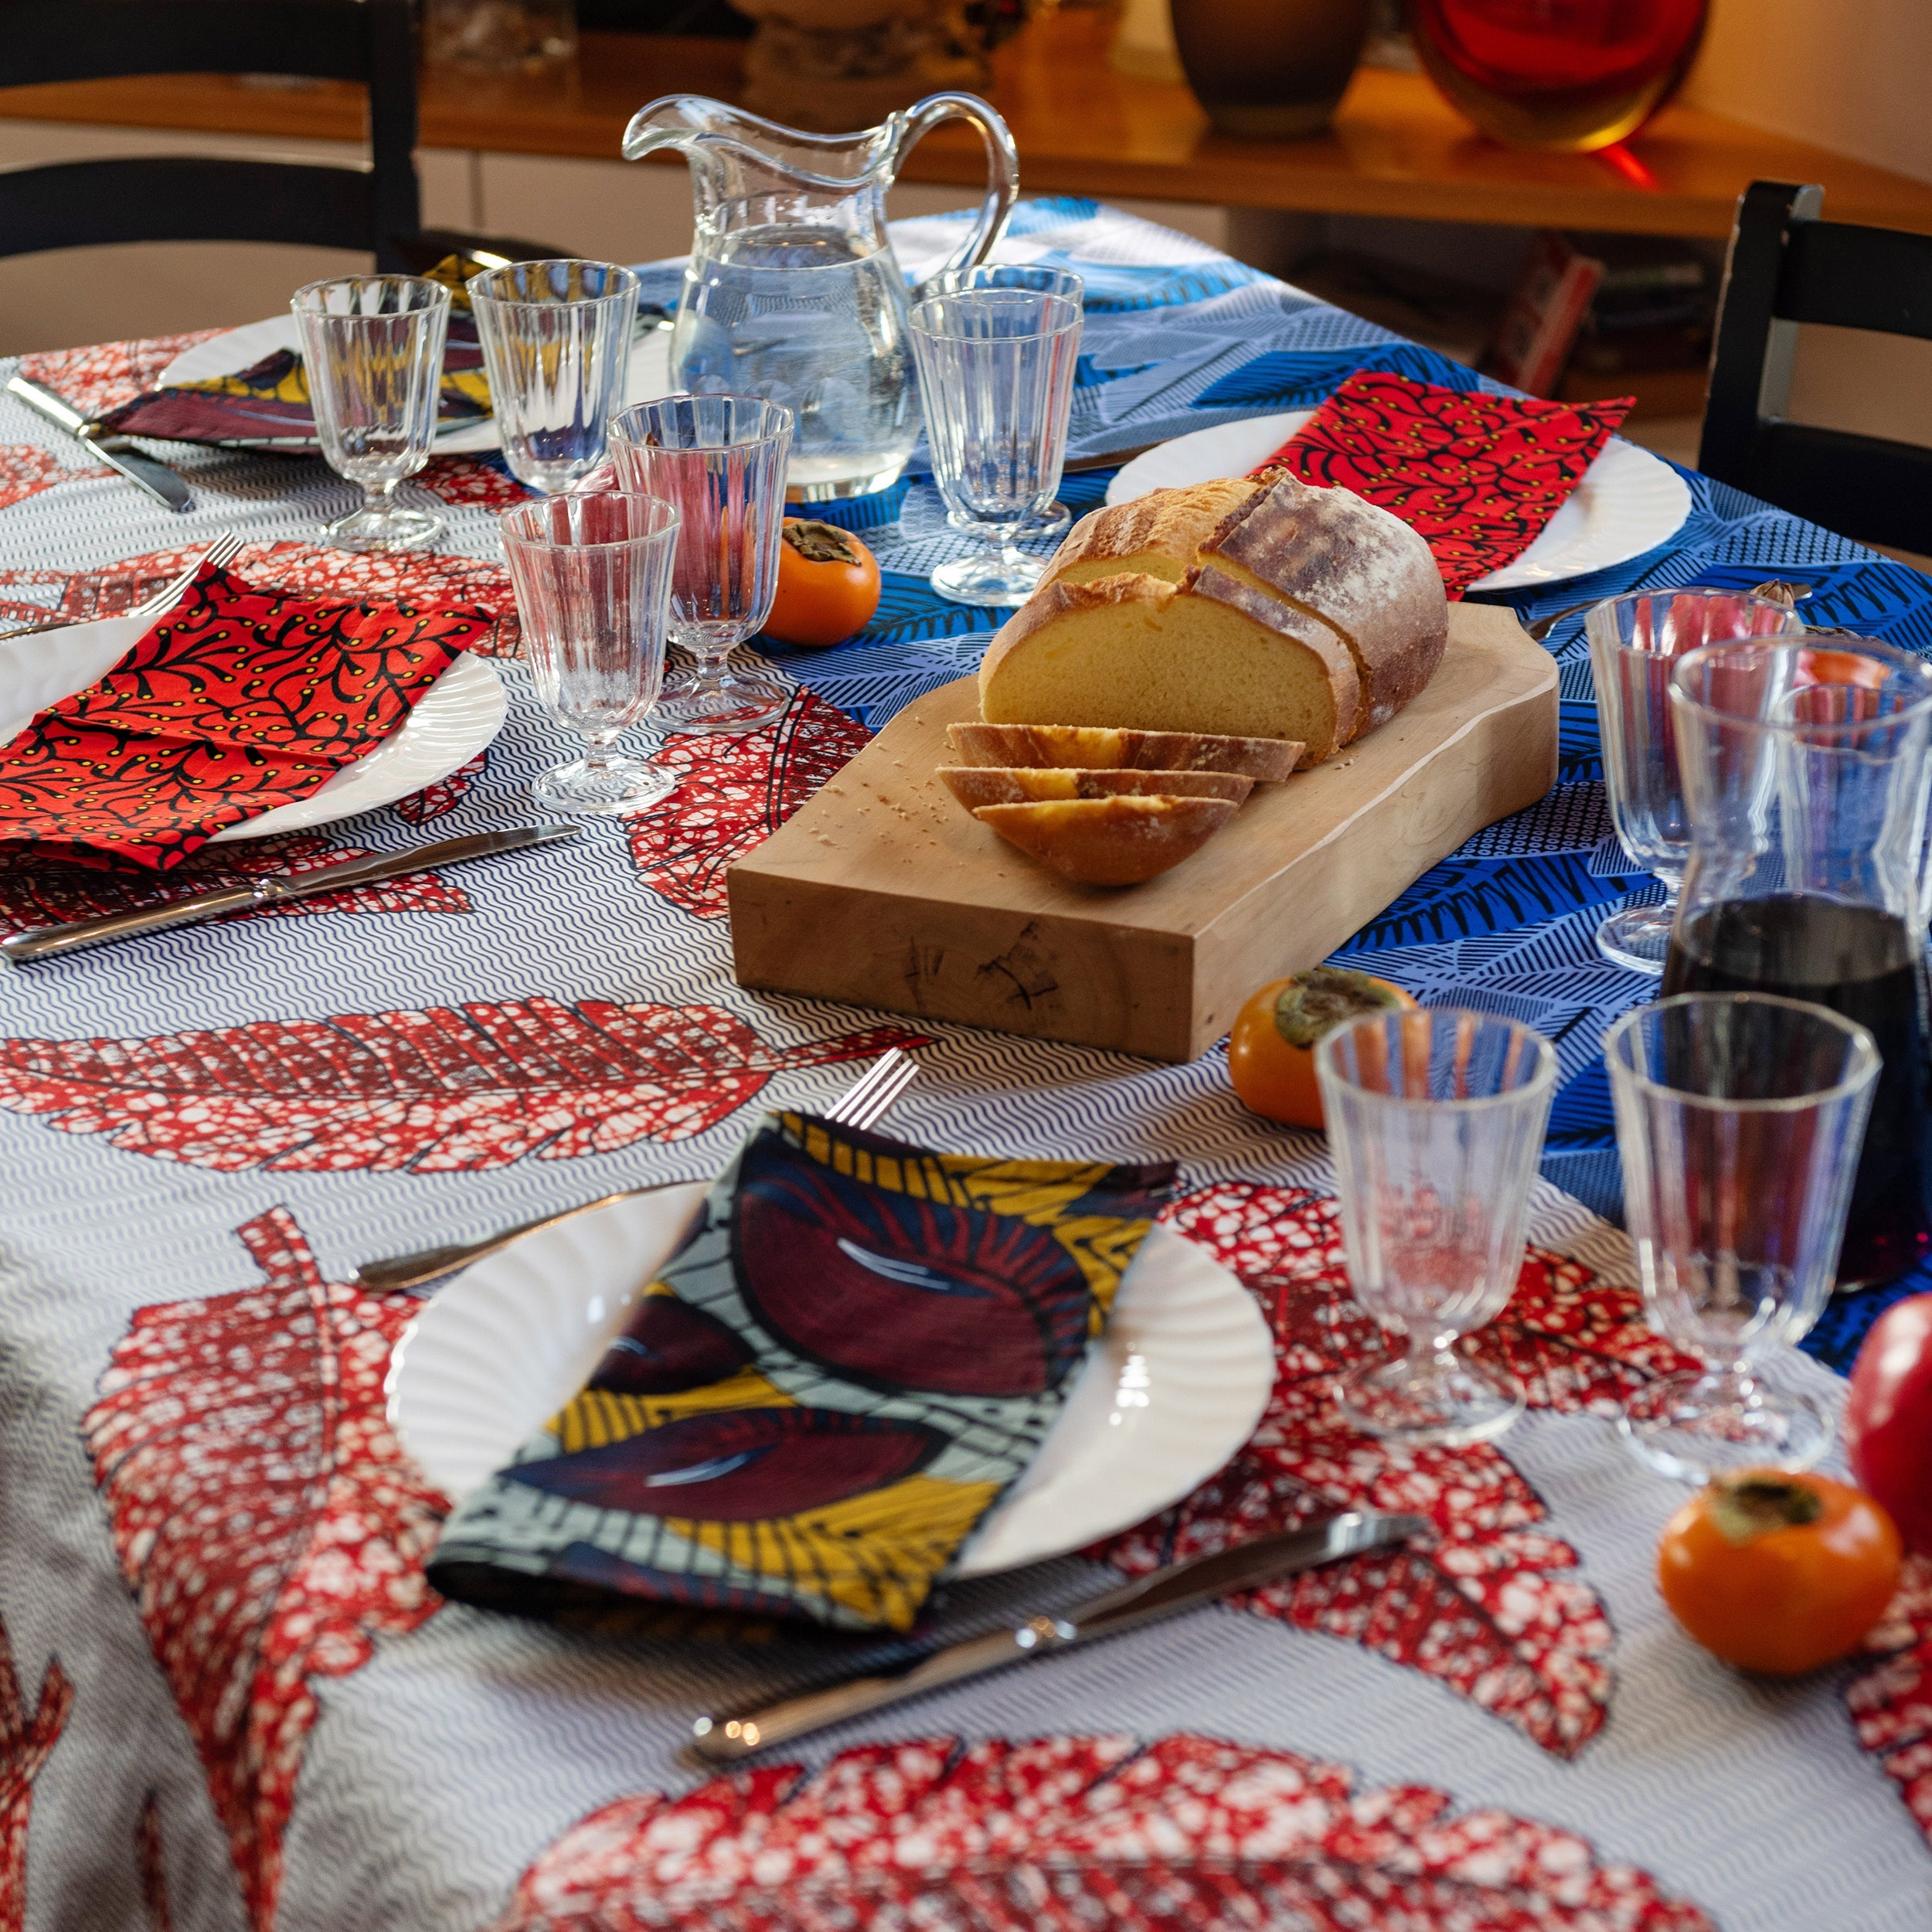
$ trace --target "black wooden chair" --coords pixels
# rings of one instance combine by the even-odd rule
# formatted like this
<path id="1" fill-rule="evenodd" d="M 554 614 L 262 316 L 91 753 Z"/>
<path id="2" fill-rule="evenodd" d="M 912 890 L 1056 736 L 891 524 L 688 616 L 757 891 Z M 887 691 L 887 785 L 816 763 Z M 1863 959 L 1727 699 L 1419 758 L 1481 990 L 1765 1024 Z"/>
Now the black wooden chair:
<path id="1" fill-rule="evenodd" d="M 1932 340 L 1932 236 L 1823 221 L 1821 187 L 1757 182 L 1740 199 L 1727 262 L 1699 459 L 1702 471 L 1847 536 L 1923 553 L 1932 552 L 1932 451 L 1906 443 L 1785 420 L 1798 325 L 1824 325 Z"/>
<path id="2" fill-rule="evenodd" d="M 264 73 L 359 82 L 368 88 L 370 160 L 362 165 L 175 156 L 90 160 L 0 170 L 0 257 L 84 245 L 139 241 L 278 241 L 372 252 L 379 270 L 417 273 L 459 248 L 515 259 L 559 252 L 534 245 L 421 230 L 420 192 L 413 156 L 417 131 L 416 50 L 410 0 L 13 0 L 0 9 L 0 87 L 183 72 Z"/>

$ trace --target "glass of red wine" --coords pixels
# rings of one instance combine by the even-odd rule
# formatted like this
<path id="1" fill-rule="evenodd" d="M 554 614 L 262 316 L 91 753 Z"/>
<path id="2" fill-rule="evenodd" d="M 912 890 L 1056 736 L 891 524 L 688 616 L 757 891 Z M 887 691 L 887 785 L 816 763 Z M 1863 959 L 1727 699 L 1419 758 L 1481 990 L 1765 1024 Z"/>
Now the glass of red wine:
<path id="1" fill-rule="evenodd" d="M 1748 991 L 1821 1004 L 1869 1030 L 1882 1060 L 1858 1162 L 1836 1280 L 1841 1289 L 1896 1278 L 1932 1247 L 1924 889 L 1932 665 L 1881 642 L 1811 632 L 1805 639 L 1711 645 L 1683 656 L 1672 674 L 1672 704 L 1692 843 L 1663 978 L 1663 993 Z"/>
<path id="2" fill-rule="evenodd" d="M 1603 920 L 1596 934 L 1598 949 L 1611 962 L 1632 971 L 1658 975 L 1663 968 L 1690 843 L 1668 692 L 1675 659 L 1706 645 L 1767 635 L 1801 635 L 1807 628 L 1787 605 L 1748 593 L 1688 587 L 1636 593 L 1606 600 L 1591 608 L 1584 621 L 1600 726 L 1606 790 L 1618 840 L 1633 862 L 1652 873 L 1665 889 L 1662 903 L 1625 905 Z"/>
<path id="3" fill-rule="evenodd" d="M 1631 1396 L 1619 1422 L 1625 1441 L 1643 1461 L 1678 1479 L 1701 1482 L 1719 1471 L 1762 1464 L 1807 1468 L 1832 1440 L 1830 1413 L 1802 1389 L 1767 1384 L 1764 1369 L 1808 1332 L 1826 1301 L 1851 1195 L 1857 1148 L 1879 1072 L 1879 1053 L 1866 1029 L 1821 1005 L 1758 993 L 1680 994 L 1624 1015 L 1605 1036 L 1629 1230 L 1635 1246 L 1650 1325 L 1709 1366 L 1658 1379 Z"/>

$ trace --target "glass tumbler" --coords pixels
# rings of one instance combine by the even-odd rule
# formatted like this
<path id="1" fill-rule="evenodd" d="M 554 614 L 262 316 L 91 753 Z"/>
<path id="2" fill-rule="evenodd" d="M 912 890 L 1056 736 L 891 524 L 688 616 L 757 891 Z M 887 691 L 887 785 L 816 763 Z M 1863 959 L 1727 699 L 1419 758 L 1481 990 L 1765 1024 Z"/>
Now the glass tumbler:
<path id="1" fill-rule="evenodd" d="M 767 723 L 784 708 L 790 693 L 770 678 L 729 670 L 731 650 L 763 627 L 776 592 L 794 417 L 791 409 L 753 396 L 686 393 L 638 404 L 613 419 L 609 436 L 622 488 L 662 498 L 676 506 L 681 519 L 672 592 L 671 640 L 693 658 L 692 666 L 672 678 L 657 708 L 657 722 L 668 730 L 699 733 L 743 733 Z"/>
<path id="2" fill-rule="evenodd" d="M 1457 1338 L 1483 1326 L 1503 1308 L 1516 1285 L 1524 1250 L 1529 1203 L 1558 1068 L 1553 1049 L 1539 1033 L 1517 1022 L 1478 1012 L 1447 1008 L 1382 1012 L 1337 1027 L 1317 1044 L 1316 1065 L 1335 1168 L 1350 1278 L 1356 1299 L 1379 1322 L 1406 1337 L 1406 1353 L 1354 1368 L 1342 1378 L 1338 1394 L 1343 1417 L 1357 1429 L 1417 1446 L 1464 1444 L 1494 1437 L 1512 1423 L 1524 1406 L 1522 1390 L 1456 1350 Z"/>
<path id="3" fill-rule="evenodd" d="M 657 698 L 663 679 L 667 614 L 679 517 L 675 507 L 656 498 L 633 494 L 597 493 L 534 501 L 504 513 L 498 519 L 515 594 L 527 659 L 539 699 L 556 719 L 583 739 L 584 756 L 539 777 L 531 786 L 532 799 L 543 808 L 573 814 L 622 815 L 641 811 L 664 797 L 678 782 L 675 773 L 649 761 L 614 754 L 617 736 L 645 719 Z"/>
<path id="4" fill-rule="evenodd" d="M 920 296 L 957 295 L 987 288 L 1015 288 L 1061 296 L 1078 304 L 1084 304 L 1084 278 L 1073 271 L 1035 264 L 1015 264 L 987 263 L 977 267 L 940 270 L 919 286 Z M 1028 521 L 1015 540 L 1034 543 L 1060 543 L 1070 528 L 1073 515 L 1065 505 L 1056 500 Z M 971 516 L 962 511 L 948 511 L 948 522 L 954 528 L 971 533 L 976 527 Z"/>
<path id="5" fill-rule="evenodd" d="M 1648 1464 L 1681 1480 L 1700 1482 L 1719 1470 L 1765 1463 L 1808 1467 L 1831 1441 L 1833 1423 L 1823 1407 L 1804 1393 L 1765 1386 L 1762 1365 L 1792 1347 L 1811 1327 L 1829 1294 L 1880 1056 L 1866 1029 L 1818 1004 L 1760 994 L 1697 993 L 1678 995 L 1627 1014 L 1604 1037 L 1631 1234 L 1635 1244 L 1651 1325 L 1710 1366 L 1658 1379 L 1631 1398 L 1619 1426 L 1628 1445 Z"/>
<path id="6" fill-rule="evenodd" d="M 520 482 L 546 495 L 568 492 L 600 466 L 606 457 L 606 423 L 623 405 L 638 304 L 638 277 L 626 267 L 593 260 L 560 259 L 514 263 L 482 271 L 467 283 L 489 382 L 492 403 L 508 467 Z"/>
<path id="7" fill-rule="evenodd" d="M 1607 791 L 1618 840 L 1633 862 L 1655 875 L 1666 891 L 1662 904 L 1628 906 L 1607 917 L 1597 928 L 1597 944 L 1606 958 L 1629 970 L 1658 975 L 1663 968 L 1690 841 L 1668 693 L 1675 659 L 1707 643 L 1802 634 L 1806 627 L 1786 606 L 1747 594 L 1691 588 L 1624 595 L 1595 605 L 1584 620 L 1599 713 Z"/>
<path id="8" fill-rule="evenodd" d="M 989 607 L 1014 607 L 1025 601 L 1045 571 L 1044 562 L 1017 549 L 1016 536 L 1051 505 L 1062 474 L 1082 321 L 1080 306 L 1065 296 L 1021 288 L 994 287 L 924 298 L 911 311 L 911 329 L 934 478 L 950 512 L 967 519 L 981 546 L 976 553 L 941 565 L 930 576 L 934 589 L 954 601 Z"/>
<path id="9" fill-rule="evenodd" d="M 396 486 L 427 463 L 434 435 L 450 298 L 448 289 L 420 277 L 371 275 L 328 279 L 305 285 L 291 298 L 319 442 L 330 468 L 365 490 L 365 503 L 328 526 L 324 533 L 338 548 L 365 552 L 404 552 L 431 543 L 446 527 L 443 517 L 396 502 Z"/>

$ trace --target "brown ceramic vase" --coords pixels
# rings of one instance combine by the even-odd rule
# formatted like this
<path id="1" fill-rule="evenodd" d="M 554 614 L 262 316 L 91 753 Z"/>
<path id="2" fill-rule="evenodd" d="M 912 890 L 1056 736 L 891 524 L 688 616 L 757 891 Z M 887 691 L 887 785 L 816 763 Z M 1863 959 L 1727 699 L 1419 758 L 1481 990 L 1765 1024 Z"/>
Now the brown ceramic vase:
<path id="1" fill-rule="evenodd" d="M 1237 136 L 1283 138 L 1314 134 L 1327 125 L 1354 72 L 1372 23 L 1374 0 L 1171 0 L 1175 38 L 1189 85 L 1218 131 Z"/>

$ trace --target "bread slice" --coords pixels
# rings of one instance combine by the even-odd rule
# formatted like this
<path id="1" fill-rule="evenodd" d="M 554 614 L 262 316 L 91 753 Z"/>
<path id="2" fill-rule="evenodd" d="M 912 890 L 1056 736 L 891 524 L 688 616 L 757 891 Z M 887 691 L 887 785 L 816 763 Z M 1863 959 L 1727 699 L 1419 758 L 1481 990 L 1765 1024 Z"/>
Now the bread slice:
<path id="1" fill-rule="evenodd" d="M 1184 587 L 1142 573 L 1104 577 L 1084 583 L 1049 582 L 1003 625 L 982 661 L 979 677 L 982 714 L 988 723 L 1042 723 L 1061 719 L 1145 730 L 1301 740 L 1303 764 L 1323 760 L 1354 733 L 1359 679 L 1347 647 L 1332 629 L 1294 606 L 1219 570 L 1190 568 Z"/>
<path id="2" fill-rule="evenodd" d="M 1103 798 L 1121 794 L 1224 798 L 1239 805 L 1253 789 L 1253 778 L 1226 773 L 1165 770 L 983 767 L 941 767 L 937 774 L 968 810 L 992 804 Z"/>
<path id="3" fill-rule="evenodd" d="M 1002 836 L 1063 876 L 1083 883 L 1115 887 L 1138 883 L 1162 872 L 1192 855 L 1236 811 L 1236 801 L 1225 799 L 1155 796 L 1117 796 L 1107 798 L 980 806 L 974 815 Z"/>
<path id="4" fill-rule="evenodd" d="M 1244 775 L 1259 781 L 1283 782 L 1292 774 L 1304 748 L 1300 743 L 1257 738 L 1096 728 L 1052 723 L 1007 724 L 968 723 L 948 726 L 947 740 L 954 755 L 967 765 L 982 767 L 1209 772 Z"/>

